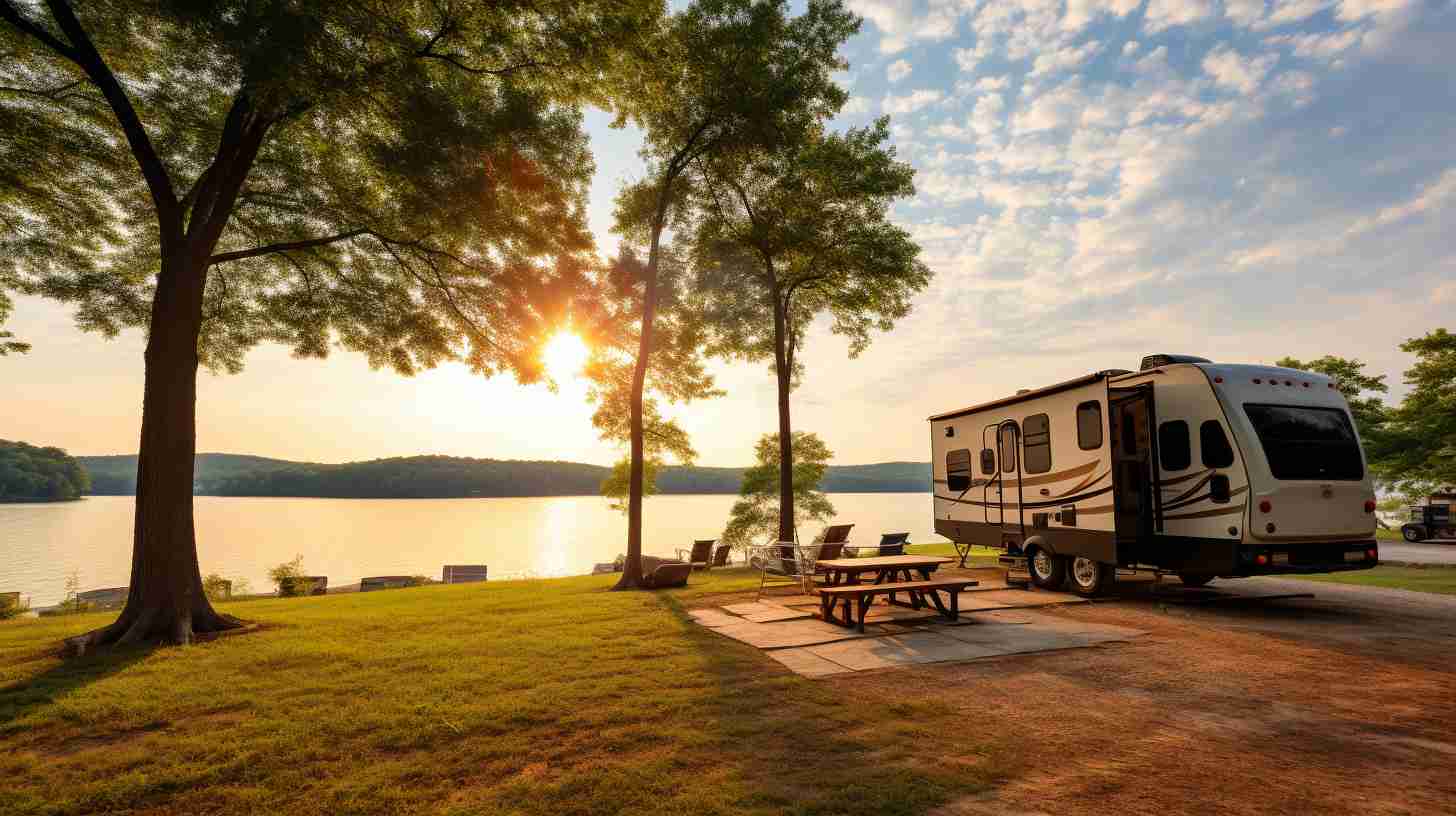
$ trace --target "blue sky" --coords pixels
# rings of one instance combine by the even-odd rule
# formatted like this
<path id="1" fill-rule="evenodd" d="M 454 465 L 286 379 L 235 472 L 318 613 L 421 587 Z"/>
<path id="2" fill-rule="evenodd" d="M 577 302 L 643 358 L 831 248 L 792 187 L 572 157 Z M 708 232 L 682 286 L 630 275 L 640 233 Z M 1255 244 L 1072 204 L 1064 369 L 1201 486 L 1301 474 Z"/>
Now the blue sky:
<path id="1" fill-rule="evenodd" d="M 1173 0 L 985 0 L 848 0 L 867 22 L 843 52 L 851 65 L 841 79 L 853 96 L 837 126 L 857 126 L 889 113 L 898 154 L 917 168 L 917 197 L 897 206 L 894 217 L 916 236 L 936 277 L 910 317 L 857 360 L 847 360 L 844 343 L 818 327 L 804 352 L 809 372 L 795 398 L 796 427 L 819 432 L 845 463 L 928 457 L 925 415 L 1103 368 L 1132 367 L 1147 352 L 1187 352 L 1236 363 L 1333 354 L 1364 359 L 1396 385 L 1410 360 L 1396 348 L 1400 341 L 1456 320 L 1456 7 L 1447 0 Z M 240 377 L 203 377 L 199 409 L 200 448 L 332 461 L 421 452 L 610 462 L 618 450 L 596 439 L 574 389 L 555 395 L 502 380 L 483 382 L 452 366 L 406 381 L 341 352 L 325 362 L 291 360 L 282 348 L 261 348 Z M 111 343 L 74 331 L 63 308 L 25 298 L 10 327 L 37 346 L 30 356 L 2 363 L 19 388 L 7 437 L 60 444 L 82 453 L 131 451 L 139 423 L 141 338 L 131 334 Z M 704 464 L 744 464 L 756 436 L 775 427 L 772 379 L 762 365 L 717 366 L 727 397 L 674 412 L 693 435 Z M 604 254 L 616 244 L 609 234 L 612 195 L 640 173 L 635 132 L 610 130 L 603 115 L 587 118 L 598 163 L 590 216 Z"/>

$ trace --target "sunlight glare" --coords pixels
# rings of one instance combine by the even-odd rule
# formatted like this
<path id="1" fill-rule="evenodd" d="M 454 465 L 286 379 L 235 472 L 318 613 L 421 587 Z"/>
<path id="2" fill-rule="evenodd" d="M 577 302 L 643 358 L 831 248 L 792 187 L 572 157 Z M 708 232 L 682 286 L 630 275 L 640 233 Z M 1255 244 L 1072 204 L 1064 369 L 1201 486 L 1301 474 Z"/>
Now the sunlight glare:
<path id="1" fill-rule="evenodd" d="M 586 344 L 577 334 L 567 331 L 557 333 L 549 339 L 543 350 L 543 359 L 548 375 L 559 384 L 563 384 L 578 377 L 590 355 L 590 351 Z"/>

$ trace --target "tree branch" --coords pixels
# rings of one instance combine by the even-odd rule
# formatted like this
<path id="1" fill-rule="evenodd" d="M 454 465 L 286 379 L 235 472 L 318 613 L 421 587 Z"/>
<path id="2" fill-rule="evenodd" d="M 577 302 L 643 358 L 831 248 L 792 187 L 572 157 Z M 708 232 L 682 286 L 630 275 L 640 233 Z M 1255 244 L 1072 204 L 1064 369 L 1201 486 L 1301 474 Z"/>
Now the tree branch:
<path id="1" fill-rule="evenodd" d="M 210 257 L 209 264 L 218 264 L 271 254 L 321 246 L 365 235 L 377 236 L 370 230 L 361 228 L 330 236 L 289 242 L 280 242 L 243 250 L 215 254 Z"/>
<path id="2" fill-rule="evenodd" d="M 61 41 L 44 28 L 21 14 L 19 10 L 7 0 L 0 0 L 0 17 L 8 21 L 22 32 L 36 38 L 49 48 L 58 54 L 70 60 L 79 64 L 79 56 L 75 50 Z"/>

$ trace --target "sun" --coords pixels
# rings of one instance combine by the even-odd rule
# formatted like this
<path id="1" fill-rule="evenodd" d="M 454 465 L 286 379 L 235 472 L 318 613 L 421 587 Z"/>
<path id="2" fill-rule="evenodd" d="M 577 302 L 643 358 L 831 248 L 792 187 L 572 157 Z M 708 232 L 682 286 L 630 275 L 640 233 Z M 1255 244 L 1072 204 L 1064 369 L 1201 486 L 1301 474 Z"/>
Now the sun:
<path id="1" fill-rule="evenodd" d="M 571 331 L 561 331 L 553 335 L 543 347 L 542 358 L 549 376 L 559 384 L 579 376 L 590 355 L 590 350 L 580 336 Z"/>

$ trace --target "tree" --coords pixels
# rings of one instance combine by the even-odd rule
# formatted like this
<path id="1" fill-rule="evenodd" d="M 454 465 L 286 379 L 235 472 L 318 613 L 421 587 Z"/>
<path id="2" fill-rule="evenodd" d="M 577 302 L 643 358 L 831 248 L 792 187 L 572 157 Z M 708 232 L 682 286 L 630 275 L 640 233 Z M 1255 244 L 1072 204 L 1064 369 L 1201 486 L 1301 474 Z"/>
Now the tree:
<path id="1" fill-rule="evenodd" d="M 710 156 L 752 148 L 769 149 L 780 140 L 839 110 L 846 98 L 831 76 L 845 65 L 836 55 L 838 46 L 858 29 L 858 19 L 844 9 L 841 0 L 810 0 L 803 16 L 789 18 L 786 0 L 698 0 L 673 18 L 651 45 L 635 83 L 620 94 L 617 123 L 633 122 L 644 131 L 647 178 L 625 189 L 618 198 L 616 229 L 629 244 L 646 248 L 637 350 L 626 403 L 630 450 L 627 559 L 617 588 L 635 588 L 641 581 L 642 500 L 644 489 L 646 416 L 642 395 L 653 354 L 663 230 L 689 219 L 693 200 L 685 183 L 690 167 Z"/>
<path id="2" fill-rule="evenodd" d="M 781 530 L 779 510 L 782 446 L 776 434 L 765 434 L 755 445 L 756 464 L 745 471 L 739 495 L 720 540 L 737 549 L 744 549 L 756 541 L 773 536 L 772 540 L 789 541 L 796 540 L 796 536 L 783 537 Z M 833 454 L 818 436 L 810 432 L 796 431 L 792 443 L 795 459 L 792 467 L 790 488 L 795 497 L 793 527 L 807 520 L 825 521 L 833 518 L 835 510 L 827 496 L 818 489 Z"/>
<path id="3" fill-rule="evenodd" d="M 644 497 L 656 493 L 656 477 L 669 458 L 691 465 L 697 455 L 686 432 L 677 423 L 663 417 L 654 394 L 670 402 L 685 402 L 719 395 L 702 363 L 700 321 L 695 319 L 685 286 L 688 271 L 671 247 L 660 247 L 656 284 L 656 305 L 648 353 L 655 361 L 644 377 L 636 402 L 640 424 L 641 472 L 638 501 Z M 641 314 L 646 295 L 647 268 L 630 248 L 626 248 L 600 273 L 601 297 L 575 310 L 572 323 L 589 336 L 592 353 L 583 372 L 592 386 L 589 396 L 598 406 L 592 421 L 604 439 L 627 444 L 633 440 L 633 397 L 639 360 L 642 355 L 641 323 L 633 318 Z M 601 493 L 611 499 L 613 508 L 630 514 L 631 509 L 633 461 L 630 457 L 616 463 L 611 474 L 601 484 Z M 640 570 L 640 560 L 626 559 Z"/>
<path id="4" fill-rule="evenodd" d="M 1378 466 L 1385 479 L 1400 492 L 1409 496 L 1428 494 L 1434 488 L 1456 484 L 1456 337 L 1443 327 L 1421 337 L 1411 339 L 1401 345 L 1401 350 L 1417 355 L 1417 362 L 1404 373 L 1404 381 L 1411 389 L 1398 407 L 1391 411 L 1387 441 L 1379 455 Z"/>
<path id="5" fill-rule="evenodd" d="M 1369 375 L 1364 372 L 1365 362 L 1328 355 L 1306 362 L 1288 356 L 1274 362 L 1277 366 L 1315 372 L 1330 377 L 1349 404 L 1351 414 L 1367 452 L 1367 460 L 1379 448 L 1383 430 L 1388 418 L 1388 408 L 1378 395 L 1388 393 L 1384 375 Z"/>
<path id="6" fill-rule="evenodd" d="M 831 331 L 849 337 L 851 358 L 867 348 L 872 328 L 886 331 L 909 312 L 911 298 L 928 284 L 932 273 L 918 260 L 919 248 L 906 231 L 888 222 L 888 208 L 897 199 L 913 195 L 913 168 L 895 159 L 886 117 L 869 127 L 832 135 L 816 124 L 770 150 L 743 150 L 700 163 L 701 177 L 694 188 L 703 199 L 694 233 L 695 253 L 704 276 L 699 288 L 714 293 L 707 318 L 715 330 L 710 352 L 729 358 L 770 361 L 777 383 L 781 477 L 779 539 L 790 540 L 796 515 L 790 476 L 795 461 L 789 397 L 803 368 L 799 355 L 808 325 L 821 313 L 829 312 Z"/>
<path id="7" fill-rule="evenodd" d="M 203 4 L 162 0 L 139 13 L 128 5 L 0 0 L 0 46 L 7 78 L 0 101 L 0 282 L 76 305 L 79 325 L 111 335 L 128 326 L 145 327 L 147 339 L 130 597 L 115 624 L 69 641 L 71 651 L 153 638 L 187 643 L 193 634 L 237 626 L 207 602 L 197 564 L 191 497 L 197 367 L 237 370 L 247 349 L 264 339 L 289 344 L 299 357 L 324 357 L 335 342 L 405 374 L 455 358 L 482 374 L 511 370 L 527 381 L 540 375 L 539 342 L 562 312 L 583 271 L 575 256 L 591 248 L 582 213 L 591 167 L 576 101 L 605 102 L 603 78 L 616 75 L 628 45 L 661 17 L 661 0 L 504 0 L 490 4 L 316 2 Z"/>
<path id="8" fill-rule="evenodd" d="M 60 501 L 77 499 L 90 489 L 90 478 L 84 467 L 62 449 L 54 447 L 36 447 L 23 442 L 16 442 L 0 439 L 0 501 Z"/>

